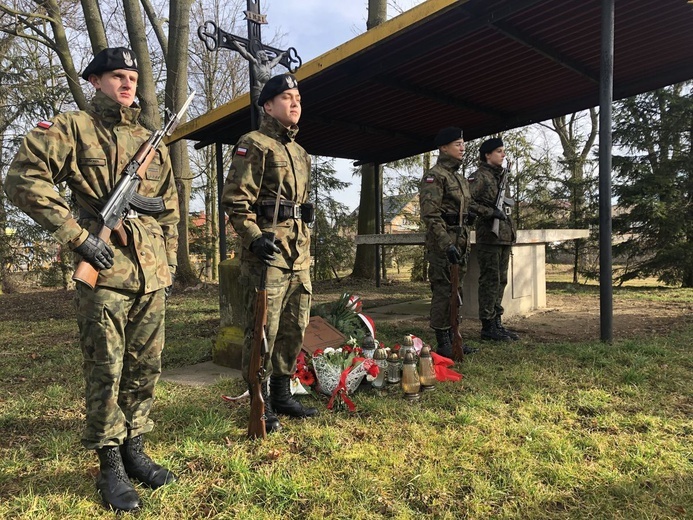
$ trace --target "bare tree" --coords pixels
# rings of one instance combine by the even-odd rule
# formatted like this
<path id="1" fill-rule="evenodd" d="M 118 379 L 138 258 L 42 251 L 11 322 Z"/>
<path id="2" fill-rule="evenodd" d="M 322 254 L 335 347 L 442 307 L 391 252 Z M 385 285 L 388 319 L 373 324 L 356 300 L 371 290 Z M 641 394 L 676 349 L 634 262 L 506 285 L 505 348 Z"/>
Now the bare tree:
<path id="1" fill-rule="evenodd" d="M 40 2 L 20 0 L 12 3 L 0 3 L 0 32 L 37 42 L 55 52 L 65 73 L 65 79 L 76 105 L 81 109 L 86 108 L 87 98 L 80 83 L 72 52 L 83 52 L 78 40 L 70 40 L 70 34 L 81 34 L 77 26 L 86 27 L 93 54 L 110 45 L 108 39 L 108 27 L 119 42 L 126 39 L 137 55 L 139 72 L 138 96 L 142 110 L 141 122 L 148 128 L 159 127 L 161 123 L 160 108 L 157 94 L 159 75 L 155 73 L 155 65 L 161 64 L 166 71 L 164 105 L 175 113 L 187 98 L 187 85 L 189 25 L 192 0 L 181 0 L 168 3 L 168 41 L 163 31 L 164 19 L 156 15 L 155 6 L 148 0 L 125 0 L 110 6 L 107 1 L 81 0 L 81 14 L 74 1 L 62 0 L 48 0 Z M 186 143 L 177 143 L 171 146 L 170 155 L 177 181 L 182 219 L 179 227 L 180 239 L 178 255 L 179 269 L 178 280 L 190 283 L 194 278 L 188 252 L 188 214 L 190 191 L 189 157 Z M 149 20 L 159 48 L 154 50 L 149 40 L 145 19 Z M 66 24 L 66 15 L 80 19 L 79 23 Z M 102 11 L 105 7 L 109 9 L 106 23 Z M 124 20 L 126 31 L 122 31 L 120 20 Z M 79 58 L 84 61 L 83 53 Z"/>
<path id="2" fill-rule="evenodd" d="M 374 195 L 380 187 L 377 182 L 381 169 L 381 165 L 365 164 L 361 168 L 361 186 L 357 230 L 358 235 L 371 234 L 377 232 L 376 213 L 376 204 Z M 353 270 L 351 276 L 353 277 L 373 279 L 375 275 L 375 254 L 377 245 L 357 245 Z M 387 18 L 387 0 L 368 0 L 368 9 L 367 30 L 369 30 L 385 22 Z"/>
<path id="3" fill-rule="evenodd" d="M 551 126 L 546 126 L 558 135 L 563 152 L 561 163 L 568 173 L 567 186 L 569 193 L 570 208 L 569 225 L 573 228 L 585 228 L 588 224 L 586 195 L 589 191 L 587 184 L 591 181 L 585 177 L 585 168 L 598 133 L 598 113 L 594 107 L 588 110 L 588 121 L 585 125 L 584 113 L 575 113 L 551 119 Z M 585 263 L 585 240 L 578 239 L 573 241 L 573 283 L 578 283 L 578 276 Z"/>

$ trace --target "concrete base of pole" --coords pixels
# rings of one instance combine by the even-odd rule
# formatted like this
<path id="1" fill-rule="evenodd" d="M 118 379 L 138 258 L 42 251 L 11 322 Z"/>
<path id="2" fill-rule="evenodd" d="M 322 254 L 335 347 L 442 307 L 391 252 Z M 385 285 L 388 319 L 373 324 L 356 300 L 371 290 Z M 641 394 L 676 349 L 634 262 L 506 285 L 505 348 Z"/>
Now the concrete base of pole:
<path id="1" fill-rule="evenodd" d="M 244 312 L 241 295 L 242 289 L 239 283 L 240 271 L 240 261 L 234 258 L 222 261 L 219 265 L 220 319 L 220 328 L 213 348 L 212 355 L 213 362 L 218 365 L 241 370 L 241 365 L 244 334 L 243 316 Z"/>

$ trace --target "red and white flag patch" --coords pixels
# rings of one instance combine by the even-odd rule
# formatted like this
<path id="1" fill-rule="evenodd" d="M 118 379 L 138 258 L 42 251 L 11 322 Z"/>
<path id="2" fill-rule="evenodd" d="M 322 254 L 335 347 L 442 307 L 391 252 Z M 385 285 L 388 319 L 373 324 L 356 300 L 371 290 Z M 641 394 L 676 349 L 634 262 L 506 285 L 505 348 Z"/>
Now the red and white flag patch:
<path id="1" fill-rule="evenodd" d="M 424 182 L 429 183 L 433 183 L 435 179 L 434 178 L 429 176 L 424 178 Z"/>
<path id="2" fill-rule="evenodd" d="M 53 125 L 54 123 L 45 120 L 38 123 L 37 122 L 37 127 L 45 130 L 50 129 Z"/>
<path id="3" fill-rule="evenodd" d="M 236 151 L 236 155 L 241 156 L 246 156 L 247 152 L 247 148 L 239 147 L 238 147 Z"/>

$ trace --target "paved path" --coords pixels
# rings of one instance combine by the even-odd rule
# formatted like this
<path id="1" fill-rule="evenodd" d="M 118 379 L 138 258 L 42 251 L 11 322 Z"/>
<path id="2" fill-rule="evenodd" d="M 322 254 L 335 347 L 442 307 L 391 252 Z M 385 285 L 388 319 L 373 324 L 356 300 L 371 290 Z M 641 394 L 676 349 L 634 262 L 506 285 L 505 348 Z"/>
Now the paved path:
<path id="1" fill-rule="evenodd" d="M 370 309 L 365 309 L 361 312 L 371 317 L 376 323 L 379 321 L 395 321 L 417 319 L 429 316 L 430 310 L 431 298 L 424 299 L 382 306 Z"/>
<path id="2" fill-rule="evenodd" d="M 211 385 L 217 382 L 221 379 L 226 379 L 241 378 L 241 372 L 236 369 L 221 366 L 216 364 L 211 361 L 207 361 L 199 364 L 162 371 L 161 380 L 181 384 L 192 386 L 204 386 Z"/>

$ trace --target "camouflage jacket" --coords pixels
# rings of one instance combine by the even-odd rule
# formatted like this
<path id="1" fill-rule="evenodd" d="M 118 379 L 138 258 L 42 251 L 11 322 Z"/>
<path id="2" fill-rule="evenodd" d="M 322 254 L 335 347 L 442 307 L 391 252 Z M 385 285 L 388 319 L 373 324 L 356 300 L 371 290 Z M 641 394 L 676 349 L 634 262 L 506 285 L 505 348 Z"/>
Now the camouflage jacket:
<path id="1" fill-rule="evenodd" d="M 90 232 L 97 234 L 101 225 L 96 217 L 127 163 L 151 133 L 138 123 L 140 107 L 124 107 L 99 91 L 94 97 L 88 110 L 62 113 L 52 120 L 41 122 L 26 135 L 8 171 L 5 190 L 10 200 L 56 238 L 59 242 L 73 247 L 82 243 Z M 115 254 L 113 267 L 100 272 L 96 285 L 138 292 L 151 292 L 172 284 L 168 265 L 176 266 L 179 212 L 177 194 L 167 148 L 160 146 L 139 187 L 138 193 L 144 196 L 162 196 L 165 207 L 164 212 L 156 216 L 141 215 L 137 218 L 123 220 L 128 237 L 128 246 L 110 243 Z M 69 204 L 55 190 L 54 185 L 65 181 L 81 211 L 79 217 L 73 216 Z"/>
<path id="2" fill-rule="evenodd" d="M 499 188 L 499 183 L 503 168 L 492 166 L 484 162 L 480 162 L 479 167 L 469 178 L 469 185 L 473 199 L 478 205 L 479 218 L 476 223 L 476 244 L 482 244 L 509 245 L 514 243 L 516 239 L 516 233 L 514 224 L 510 215 L 506 221 L 500 221 L 498 238 L 492 232 L 493 219 L 492 217 Z M 510 190 L 506 190 L 507 197 Z"/>
<path id="3" fill-rule="evenodd" d="M 424 174 L 420 184 L 419 197 L 421 217 L 426 227 L 426 248 L 433 252 L 444 253 L 449 246 L 453 244 L 457 245 L 463 253 L 467 250 L 470 226 L 463 224 L 458 240 L 457 233 L 460 212 L 465 217 L 473 203 L 471 197 L 467 180 L 457 171 L 462 162 L 446 154 L 440 153 L 436 164 Z M 448 222 L 444 219 L 447 215 Z"/>
<path id="4" fill-rule="evenodd" d="M 256 215 L 257 204 L 266 201 L 275 201 L 279 192 L 282 199 L 300 204 L 307 202 L 309 197 L 311 164 L 310 155 L 294 140 L 298 130 L 297 126 L 288 129 L 271 116 L 263 115 L 259 130 L 243 135 L 236 145 L 229 174 L 226 180 L 222 196 L 222 203 L 227 209 L 231 224 L 242 240 L 241 260 L 260 262 L 249 250 L 250 244 L 265 232 L 272 232 L 273 219 Z M 299 219 L 290 218 L 277 223 L 276 234 L 277 244 L 282 253 L 276 255 L 272 265 L 280 268 L 296 270 L 310 269 L 310 230 L 307 224 Z"/>

